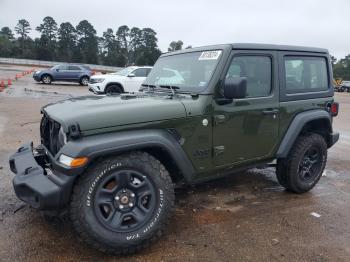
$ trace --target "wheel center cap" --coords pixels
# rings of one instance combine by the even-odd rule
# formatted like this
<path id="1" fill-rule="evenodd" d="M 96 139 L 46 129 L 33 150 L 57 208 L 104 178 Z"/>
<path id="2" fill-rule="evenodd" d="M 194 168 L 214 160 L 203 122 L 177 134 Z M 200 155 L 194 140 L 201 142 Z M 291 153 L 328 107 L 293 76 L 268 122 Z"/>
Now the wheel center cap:
<path id="1" fill-rule="evenodd" d="M 129 198 L 126 196 L 122 196 L 120 200 L 122 204 L 127 204 L 129 202 Z"/>

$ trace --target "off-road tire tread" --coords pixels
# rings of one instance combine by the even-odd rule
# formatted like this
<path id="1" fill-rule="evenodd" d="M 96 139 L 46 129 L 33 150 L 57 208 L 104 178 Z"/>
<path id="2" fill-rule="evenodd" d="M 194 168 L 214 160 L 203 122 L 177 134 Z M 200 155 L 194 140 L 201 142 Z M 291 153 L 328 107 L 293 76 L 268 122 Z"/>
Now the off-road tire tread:
<path id="1" fill-rule="evenodd" d="M 321 168 L 321 172 L 323 172 L 325 165 L 327 161 L 327 145 L 324 139 L 321 135 L 314 133 L 307 133 L 297 138 L 297 139 L 289 153 L 286 159 L 278 159 L 277 161 L 276 174 L 278 182 L 289 191 L 300 194 L 308 191 L 312 189 L 317 183 L 321 177 L 321 175 L 314 181 L 312 187 L 307 190 L 301 189 L 298 185 L 293 182 L 291 178 L 295 175 L 291 170 L 295 169 L 295 165 L 298 165 L 298 160 L 300 156 L 305 149 L 307 147 L 311 144 L 318 143 L 324 147 L 325 151 L 325 158 L 323 164 Z"/>
<path id="2" fill-rule="evenodd" d="M 174 186 L 168 172 L 160 161 L 151 155 L 145 152 L 138 151 L 112 157 L 108 157 L 98 164 L 91 166 L 87 170 L 78 180 L 74 187 L 71 200 L 70 209 L 70 219 L 77 234 L 79 240 L 86 243 L 101 252 L 113 255 L 126 255 L 133 254 L 147 247 L 152 243 L 159 239 L 163 234 L 169 223 L 171 217 L 174 212 L 175 199 L 174 192 Z M 163 205 L 168 207 L 166 211 L 166 219 L 157 221 L 155 227 L 158 227 L 154 235 L 142 241 L 140 244 L 136 245 L 117 249 L 108 245 L 108 243 L 104 243 L 101 241 L 96 241 L 99 237 L 95 234 L 93 238 L 88 235 L 94 233 L 92 232 L 87 233 L 85 230 L 88 226 L 84 219 L 84 216 L 79 211 L 85 203 L 83 200 L 84 193 L 84 189 L 89 187 L 94 178 L 94 173 L 104 170 L 105 167 L 116 161 L 116 158 L 121 159 L 126 158 L 133 159 L 137 161 L 141 161 L 145 164 L 150 164 L 156 173 L 159 173 L 160 177 L 165 181 L 166 187 L 163 192 L 169 196 L 163 199 L 169 203 Z M 82 225 L 84 223 L 84 228 Z"/>

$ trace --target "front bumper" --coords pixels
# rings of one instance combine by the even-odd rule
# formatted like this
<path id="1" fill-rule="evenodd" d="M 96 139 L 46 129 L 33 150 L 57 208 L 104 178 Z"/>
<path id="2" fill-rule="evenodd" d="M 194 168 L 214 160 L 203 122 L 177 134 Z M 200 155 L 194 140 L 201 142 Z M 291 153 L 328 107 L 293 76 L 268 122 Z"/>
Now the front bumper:
<path id="1" fill-rule="evenodd" d="M 9 160 L 11 171 L 15 173 L 16 175 L 13 180 L 13 184 L 15 192 L 18 198 L 35 208 L 43 210 L 56 210 L 64 207 L 69 201 L 74 181 L 77 176 L 66 175 L 54 170 L 49 169 L 50 164 L 44 150 L 40 150 L 39 152 L 33 152 L 33 146 L 31 142 L 30 144 L 26 144 L 19 148 L 16 153 L 11 156 Z"/>
<path id="2" fill-rule="evenodd" d="M 40 82 L 41 80 L 39 75 L 35 74 L 34 73 L 33 78 L 35 81 Z"/>
<path id="3" fill-rule="evenodd" d="M 102 89 L 103 91 L 101 83 L 89 83 L 88 86 L 89 91 L 90 91 L 96 94 L 101 94 L 103 93 Z"/>

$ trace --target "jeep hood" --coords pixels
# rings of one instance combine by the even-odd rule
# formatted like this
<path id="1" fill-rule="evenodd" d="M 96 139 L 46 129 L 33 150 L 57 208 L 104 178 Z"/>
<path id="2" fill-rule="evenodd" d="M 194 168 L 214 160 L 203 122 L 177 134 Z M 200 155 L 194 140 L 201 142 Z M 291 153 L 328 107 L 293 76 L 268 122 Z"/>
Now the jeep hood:
<path id="1" fill-rule="evenodd" d="M 171 99 L 164 97 L 149 97 L 123 98 L 120 96 L 84 96 L 60 101 L 43 107 L 43 111 L 56 121 L 61 124 L 66 133 L 70 125 L 79 124 L 80 130 L 85 131 L 96 129 L 141 123 L 186 117 L 186 112 L 182 103 L 176 99 Z"/>

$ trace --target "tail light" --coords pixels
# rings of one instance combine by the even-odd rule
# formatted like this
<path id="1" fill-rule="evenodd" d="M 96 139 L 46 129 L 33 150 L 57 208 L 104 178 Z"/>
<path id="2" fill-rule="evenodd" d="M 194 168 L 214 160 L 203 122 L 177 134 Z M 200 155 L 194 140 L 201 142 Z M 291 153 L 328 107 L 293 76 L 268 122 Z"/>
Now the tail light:
<path id="1" fill-rule="evenodd" d="M 331 115 L 333 117 L 337 116 L 339 111 L 339 103 L 335 102 L 331 103 L 330 102 L 327 106 L 327 108 Z"/>

